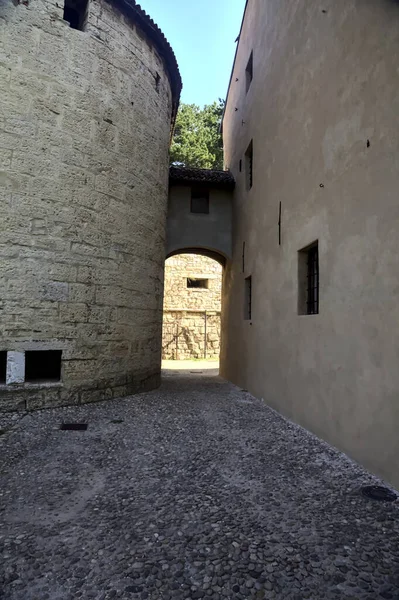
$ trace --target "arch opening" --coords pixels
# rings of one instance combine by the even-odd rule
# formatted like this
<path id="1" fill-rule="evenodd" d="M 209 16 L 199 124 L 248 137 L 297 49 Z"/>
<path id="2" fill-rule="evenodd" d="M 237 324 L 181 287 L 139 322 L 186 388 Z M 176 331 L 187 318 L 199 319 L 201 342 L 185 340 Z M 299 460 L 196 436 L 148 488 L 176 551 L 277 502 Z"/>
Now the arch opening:
<path id="1" fill-rule="evenodd" d="M 167 254 L 166 259 L 167 260 L 172 257 L 183 254 L 192 254 L 207 257 L 216 261 L 223 267 L 226 265 L 227 257 L 219 251 L 210 248 L 200 247 L 194 247 L 192 248 L 188 247 L 186 248 L 182 248 L 172 251 Z"/>
<path id="2" fill-rule="evenodd" d="M 221 342 L 222 291 L 224 266 L 227 259 L 218 252 L 204 248 L 186 248 L 168 253 L 165 263 L 162 347 L 162 363 L 164 376 L 186 373 L 186 375 L 207 374 L 217 375 L 219 370 L 219 361 Z"/>

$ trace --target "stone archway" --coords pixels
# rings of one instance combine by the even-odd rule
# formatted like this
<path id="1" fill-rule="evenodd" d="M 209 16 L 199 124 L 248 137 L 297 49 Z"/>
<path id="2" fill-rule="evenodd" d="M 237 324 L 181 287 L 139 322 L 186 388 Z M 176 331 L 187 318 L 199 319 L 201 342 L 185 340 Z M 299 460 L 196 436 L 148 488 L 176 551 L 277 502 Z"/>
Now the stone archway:
<path id="1" fill-rule="evenodd" d="M 165 269 L 162 352 L 162 359 L 167 360 L 219 360 L 221 335 L 221 320 L 223 269 L 226 259 L 219 253 L 207 249 L 193 248 L 186 248 L 172 253 L 166 258 Z"/>

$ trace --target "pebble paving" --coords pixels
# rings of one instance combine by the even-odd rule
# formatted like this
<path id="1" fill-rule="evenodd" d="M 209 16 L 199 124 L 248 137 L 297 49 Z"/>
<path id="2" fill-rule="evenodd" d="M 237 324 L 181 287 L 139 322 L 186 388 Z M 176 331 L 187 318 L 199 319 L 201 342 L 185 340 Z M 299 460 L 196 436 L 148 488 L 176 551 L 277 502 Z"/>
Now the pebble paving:
<path id="1" fill-rule="evenodd" d="M 354 600 L 399 599 L 399 503 L 375 502 L 358 493 L 362 485 L 382 483 L 340 453 L 282 417 L 244 391 L 217 377 L 195 375 L 167 377 L 159 390 L 125 399 L 83 406 L 42 411 L 19 418 L 9 414 L 0 436 L 0 596 L 2 600 L 75 600 L 268 599 L 350 599 Z M 88 431 L 60 431 L 61 422 L 88 422 Z"/>

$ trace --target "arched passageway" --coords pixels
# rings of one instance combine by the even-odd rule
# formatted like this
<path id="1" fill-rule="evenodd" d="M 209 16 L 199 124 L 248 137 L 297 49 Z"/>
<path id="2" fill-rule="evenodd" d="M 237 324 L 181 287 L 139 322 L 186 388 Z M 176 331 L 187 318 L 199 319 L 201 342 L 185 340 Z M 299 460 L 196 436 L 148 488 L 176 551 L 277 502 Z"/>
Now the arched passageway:
<path id="1" fill-rule="evenodd" d="M 223 269 L 226 258 L 216 251 L 200 248 L 185 248 L 170 254 L 165 261 L 165 269 L 163 319 L 162 355 L 165 367 L 180 370 L 218 369 L 221 341 L 221 324 Z"/>

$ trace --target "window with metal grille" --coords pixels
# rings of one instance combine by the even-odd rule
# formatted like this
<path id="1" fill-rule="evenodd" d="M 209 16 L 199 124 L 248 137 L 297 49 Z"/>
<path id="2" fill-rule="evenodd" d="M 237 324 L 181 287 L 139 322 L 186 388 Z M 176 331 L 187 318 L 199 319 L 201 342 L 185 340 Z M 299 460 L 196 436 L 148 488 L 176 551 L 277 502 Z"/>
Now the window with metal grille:
<path id="1" fill-rule="evenodd" d="M 7 351 L 0 351 L 0 383 L 3 384 L 6 382 L 7 359 Z"/>
<path id="2" fill-rule="evenodd" d="M 25 382 L 51 382 L 60 381 L 61 377 L 61 361 L 62 351 L 58 350 L 44 351 L 25 351 Z"/>
<path id="3" fill-rule="evenodd" d="M 298 253 L 298 278 L 299 282 L 298 297 L 298 313 L 305 315 L 319 314 L 319 263 L 318 242 L 315 242 Z"/>
<path id="4" fill-rule="evenodd" d="M 187 288 L 204 289 L 208 289 L 209 287 L 209 281 L 208 279 L 196 278 L 187 278 Z"/>
<path id="5" fill-rule="evenodd" d="M 252 319 L 252 277 L 250 276 L 245 279 L 244 284 L 245 282 L 244 299 L 244 317 L 247 321 Z"/>
<path id="6" fill-rule="evenodd" d="M 245 154 L 246 177 L 247 190 L 251 190 L 253 183 L 253 142 L 252 139 L 249 145 Z"/>
<path id="7" fill-rule="evenodd" d="M 65 0 L 64 6 L 64 10 L 63 19 L 69 23 L 71 28 L 83 31 L 85 27 L 87 21 L 88 9 L 88 0 Z"/>
<path id="8" fill-rule="evenodd" d="M 246 71 L 246 91 L 247 93 L 249 89 L 253 78 L 253 51 L 252 51 L 247 64 Z"/>
<path id="9" fill-rule="evenodd" d="M 205 189 L 193 188 L 191 191 L 191 213 L 204 214 L 209 214 L 209 190 Z"/>

